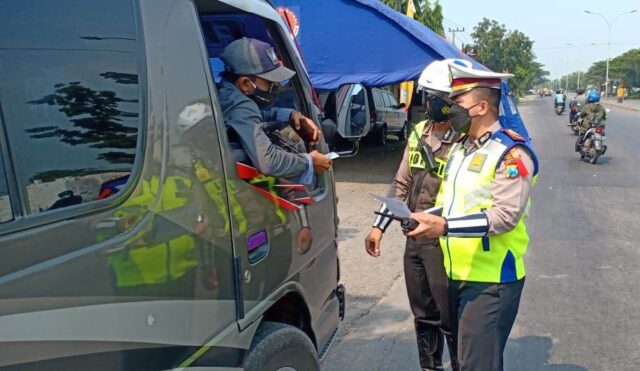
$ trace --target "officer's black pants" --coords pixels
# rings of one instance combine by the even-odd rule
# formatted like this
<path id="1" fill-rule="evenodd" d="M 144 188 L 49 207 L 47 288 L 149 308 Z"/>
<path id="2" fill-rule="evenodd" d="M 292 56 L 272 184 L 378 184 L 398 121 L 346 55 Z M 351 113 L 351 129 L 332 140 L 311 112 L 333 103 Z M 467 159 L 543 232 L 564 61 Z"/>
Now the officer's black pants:
<path id="1" fill-rule="evenodd" d="M 503 352 L 518 311 L 520 299 L 525 279 L 516 282 L 501 284 L 484 283 L 457 281 L 449 280 L 450 305 L 453 315 L 453 329 L 457 328 L 458 346 L 458 358 L 461 371 L 503 371 Z"/>
<path id="2" fill-rule="evenodd" d="M 442 355 L 444 347 L 444 340 L 443 331 L 447 336 L 447 340 L 451 342 L 450 351 L 453 365 L 455 361 L 455 348 L 456 342 L 451 336 L 451 327 L 448 292 L 448 281 L 444 267 L 442 250 L 437 240 L 425 239 L 414 239 L 407 239 L 404 257 L 404 271 L 408 296 L 414 319 L 420 363 L 422 368 L 432 370 L 442 366 Z"/>

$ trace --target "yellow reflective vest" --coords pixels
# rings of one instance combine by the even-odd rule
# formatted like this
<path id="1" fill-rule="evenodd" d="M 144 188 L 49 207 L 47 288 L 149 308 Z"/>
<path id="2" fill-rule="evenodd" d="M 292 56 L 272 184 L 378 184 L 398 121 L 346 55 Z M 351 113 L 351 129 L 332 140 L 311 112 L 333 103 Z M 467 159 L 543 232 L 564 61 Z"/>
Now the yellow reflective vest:
<path id="1" fill-rule="evenodd" d="M 451 148 L 445 172 L 445 179 L 441 185 L 436 204 L 443 206 L 443 217 L 456 217 L 481 212 L 491 208 L 493 204 L 491 190 L 496 171 L 503 158 L 514 146 L 519 145 L 528 149 L 534 162 L 533 184 L 535 184 L 538 168 L 537 159 L 531 147 L 526 142 L 512 139 L 503 129 L 492 135 L 482 147 L 468 155 L 460 142 Z M 526 252 L 529 239 L 525 224 L 526 212 L 524 212 L 514 229 L 500 235 L 480 237 L 441 237 L 440 241 L 443 251 L 446 271 L 450 279 L 462 281 L 497 283 L 511 282 L 522 279 L 525 275 L 525 267 L 523 258 Z"/>
<path id="2" fill-rule="evenodd" d="M 419 144 L 426 126 L 431 123 L 428 119 L 415 125 L 408 139 L 408 148 L 409 146 L 408 160 L 410 169 L 419 169 L 426 170 L 427 166 L 420 149 Z M 434 174 L 443 179 L 446 161 L 433 155 L 438 167 Z"/>

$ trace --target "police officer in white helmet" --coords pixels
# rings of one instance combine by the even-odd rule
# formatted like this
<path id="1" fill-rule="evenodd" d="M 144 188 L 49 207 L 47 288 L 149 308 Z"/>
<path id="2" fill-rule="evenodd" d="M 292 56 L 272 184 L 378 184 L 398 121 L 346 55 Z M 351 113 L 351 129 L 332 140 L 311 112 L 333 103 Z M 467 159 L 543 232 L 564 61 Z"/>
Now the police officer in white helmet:
<path id="1" fill-rule="evenodd" d="M 426 120 L 419 123 L 411 130 L 402 160 L 386 197 L 398 198 L 406 202 L 411 211 L 420 212 L 434 206 L 446 162 L 446 157 L 450 147 L 457 137 L 448 120 L 450 86 L 448 61 L 435 61 L 427 66 L 418 80 L 418 89 L 424 91 L 426 107 Z M 420 364 L 422 370 L 443 370 L 442 355 L 446 337 L 453 369 L 457 371 L 456 340 L 452 333 L 450 323 L 447 278 L 444 268 L 443 255 L 438 239 L 424 238 L 408 238 L 406 244 L 404 258 L 404 270 L 408 296 L 414 319 Z M 374 257 L 381 256 L 381 239 L 391 220 L 380 215 L 375 221 L 372 229 L 365 241 L 365 247 L 368 254 Z M 383 204 L 379 213 L 389 213 L 387 206 Z"/>

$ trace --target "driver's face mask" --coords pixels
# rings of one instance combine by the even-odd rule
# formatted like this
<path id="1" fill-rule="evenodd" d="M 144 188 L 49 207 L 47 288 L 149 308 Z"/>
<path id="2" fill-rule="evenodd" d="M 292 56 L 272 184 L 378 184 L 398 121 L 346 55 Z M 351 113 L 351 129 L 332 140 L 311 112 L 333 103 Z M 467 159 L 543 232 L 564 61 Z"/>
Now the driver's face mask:
<path id="1" fill-rule="evenodd" d="M 266 109 L 270 107 L 275 103 L 277 92 L 277 83 L 271 82 L 270 86 L 268 90 L 264 90 L 257 86 L 254 81 L 250 81 L 254 89 L 253 94 L 247 95 L 257 104 L 260 109 Z"/>

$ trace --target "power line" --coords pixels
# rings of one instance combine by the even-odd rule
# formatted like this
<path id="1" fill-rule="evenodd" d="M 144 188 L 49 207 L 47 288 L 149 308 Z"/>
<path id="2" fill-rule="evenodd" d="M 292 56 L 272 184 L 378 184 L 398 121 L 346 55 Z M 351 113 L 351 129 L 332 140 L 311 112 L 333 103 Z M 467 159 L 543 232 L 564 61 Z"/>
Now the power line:
<path id="1" fill-rule="evenodd" d="M 447 18 L 443 17 L 443 21 L 448 22 L 452 24 L 457 27 L 464 27 L 459 24 Z"/>

